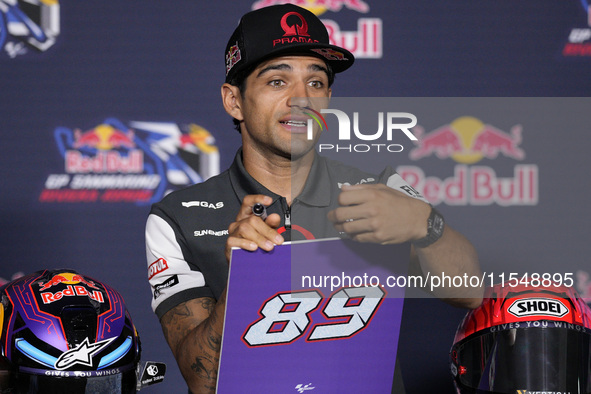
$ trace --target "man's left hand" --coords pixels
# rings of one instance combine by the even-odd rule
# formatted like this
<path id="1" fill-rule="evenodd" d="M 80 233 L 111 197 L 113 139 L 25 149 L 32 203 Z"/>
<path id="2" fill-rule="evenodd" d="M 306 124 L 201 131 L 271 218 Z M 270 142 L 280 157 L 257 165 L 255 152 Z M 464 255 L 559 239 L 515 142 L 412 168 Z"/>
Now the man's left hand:
<path id="1" fill-rule="evenodd" d="M 328 218 L 334 225 L 337 231 L 346 233 L 352 239 L 363 242 L 371 242 L 383 244 L 392 244 L 415 240 L 427 235 L 427 222 L 431 209 L 429 205 L 422 201 L 406 195 L 383 184 L 363 184 L 361 185 L 343 185 L 338 200 L 340 207 L 328 212 Z"/>

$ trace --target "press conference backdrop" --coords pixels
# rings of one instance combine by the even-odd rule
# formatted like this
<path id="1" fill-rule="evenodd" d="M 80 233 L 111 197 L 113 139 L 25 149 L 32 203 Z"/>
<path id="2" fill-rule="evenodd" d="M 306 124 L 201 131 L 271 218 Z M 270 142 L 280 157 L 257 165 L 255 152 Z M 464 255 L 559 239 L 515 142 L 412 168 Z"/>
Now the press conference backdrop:
<path id="1" fill-rule="evenodd" d="M 144 360 L 164 361 L 170 366 L 164 383 L 148 388 L 145 392 L 187 392 L 152 309 L 143 236 L 144 224 L 151 204 L 170 191 L 200 181 L 228 167 L 241 140 L 220 104 L 219 88 L 224 78 L 224 46 L 242 13 L 280 1 L 70 1 L 0 1 L 0 138 L 1 198 L 0 277 L 3 282 L 44 267 L 69 267 L 108 283 L 122 292 L 142 339 Z M 354 68 L 337 77 L 332 94 L 343 97 L 588 97 L 591 92 L 591 20 L 587 0 L 497 2 L 388 0 L 309 1 L 299 1 L 325 21 L 334 43 L 348 48 L 358 57 Z M 476 245 L 485 270 L 515 262 L 555 266 L 555 272 L 564 273 L 563 262 L 578 263 L 572 279 L 583 296 L 591 297 L 588 227 L 590 123 L 556 122 L 557 127 L 513 131 L 514 125 L 495 119 L 493 111 L 486 115 L 474 112 L 444 116 L 421 131 L 435 148 L 392 154 L 392 164 L 428 193 L 449 221 Z M 453 392 L 447 354 L 457 325 L 464 312 L 434 300 L 408 299 L 405 304 L 399 349 L 401 368 L 409 393 Z M 458 170 L 485 173 L 481 192 L 503 177 L 505 184 L 526 191 L 509 200 L 497 191 L 481 199 L 458 200 L 453 188 L 434 194 L 433 187 L 458 180 Z M 473 125 L 471 136 L 500 137 L 496 156 L 467 143 L 468 124 Z M 463 145 L 445 154 L 437 154 L 445 146 L 433 136 L 440 127 Z M 584 101 L 577 101 L 583 120 L 586 108 Z M 515 149 L 503 152 L 502 143 Z"/>

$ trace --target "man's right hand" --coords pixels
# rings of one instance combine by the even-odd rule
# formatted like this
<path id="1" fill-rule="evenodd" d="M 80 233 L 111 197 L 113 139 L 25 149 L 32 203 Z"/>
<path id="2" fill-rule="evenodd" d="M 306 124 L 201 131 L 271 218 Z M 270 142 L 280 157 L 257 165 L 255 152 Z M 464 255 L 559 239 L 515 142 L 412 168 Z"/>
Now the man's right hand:
<path id="1" fill-rule="evenodd" d="M 262 195 L 247 195 L 243 200 L 235 221 L 229 225 L 229 235 L 226 244 L 225 253 L 227 261 L 230 262 L 231 248 L 236 247 L 251 251 L 254 251 L 259 248 L 270 252 L 275 246 L 284 243 L 283 237 L 277 233 L 277 229 L 280 225 L 281 221 L 281 217 L 277 214 L 271 214 L 264 220 L 260 217 L 253 214 L 252 207 L 257 203 L 267 206 L 273 203 L 272 197 Z"/>

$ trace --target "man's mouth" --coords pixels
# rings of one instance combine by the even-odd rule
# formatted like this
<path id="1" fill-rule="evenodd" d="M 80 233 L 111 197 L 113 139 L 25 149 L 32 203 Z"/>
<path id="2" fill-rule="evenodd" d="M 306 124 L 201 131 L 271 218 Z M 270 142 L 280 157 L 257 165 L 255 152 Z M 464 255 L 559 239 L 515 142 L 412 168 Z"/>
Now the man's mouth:
<path id="1" fill-rule="evenodd" d="M 292 120 L 289 120 L 285 121 L 280 121 L 280 123 L 292 127 L 307 127 L 307 123 L 306 121 Z"/>

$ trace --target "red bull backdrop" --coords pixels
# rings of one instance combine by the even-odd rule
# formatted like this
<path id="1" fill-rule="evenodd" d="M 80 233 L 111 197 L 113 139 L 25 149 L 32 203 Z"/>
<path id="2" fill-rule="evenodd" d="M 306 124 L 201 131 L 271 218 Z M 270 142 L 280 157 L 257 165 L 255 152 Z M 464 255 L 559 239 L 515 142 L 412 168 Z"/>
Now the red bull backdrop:
<path id="1" fill-rule="evenodd" d="M 164 361 L 170 366 L 164 383 L 144 391 L 184 393 L 186 388 L 150 307 L 149 271 L 144 252 L 144 225 L 151 204 L 172 191 L 207 179 L 228 167 L 241 140 L 221 105 L 219 88 L 224 79 L 224 48 L 241 15 L 251 10 L 284 1 L 88 1 L 80 2 L 0 0 L 0 139 L 1 197 L 0 282 L 43 268 L 68 267 L 108 283 L 122 293 L 141 336 L 144 360 Z M 449 223 L 467 236 L 477 246 L 484 272 L 498 274 L 519 266 L 519 274 L 538 266 L 537 273 L 559 274 L 591 300 L 591 271 L 587 197 L 591 191 L 588 178 L 591 48 L 591 21 L 588 2 L 579 0 L 476 3 L 472 1 L 432 2 L 404 0 L 291 1 L 307 7 L 326 24 L 332 43 L 348 48 L 358 59 L 351 69 L 335 78 L 333 97 L 424 98 L 411 100 L 397 99 L 376 112 L 359 117 L 358 131 L 353 126 L 355 108 L 346 109 L 351 121 L 350 140 L 341 140 L 335 115 L 323 114 L 329 130 L 338 139 L 324 142 L 323 153 L 364 166 L 377 149 L 413 188 L 438 207 Z M 454 392 L 447 356 L 457 326 L 465 311 L 453 308 L 438 300 L 411 298 L 405 300 L 398 354 L 402 376 L 409 393 Z M 380 116 L 384 124 L 383 136 L 375 137 Z M 400 125 L 418 139 L 411 141 Z"/>

